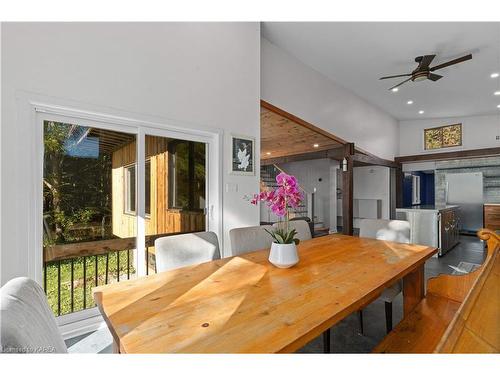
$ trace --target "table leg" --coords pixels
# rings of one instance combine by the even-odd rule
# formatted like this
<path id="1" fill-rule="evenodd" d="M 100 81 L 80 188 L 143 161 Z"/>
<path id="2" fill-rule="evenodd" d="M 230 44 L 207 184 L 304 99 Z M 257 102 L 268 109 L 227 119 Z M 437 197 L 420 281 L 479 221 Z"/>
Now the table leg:
<path id="1" fill-rule="evenodd" d="M 112 349 L 113 354 L 118 354 L 120 353 L 119 346 L 118 342 L 113 338 Z"/>
<path id="2" fill-rule="evenodd" d="M 423 264 L 417 268 L 403 278 L 403 298 L 404 316 L 406 317 L 420 302 L 425 296 L 425 288 L 424 284 L 425 280 L 424 273 L 424 264 Z"/>
<path id="3" fill-rule="evenodd" d="M 331 333 L 330 328 L 323 332 L 323 352 L 326 353 L 331 353 Z"/>

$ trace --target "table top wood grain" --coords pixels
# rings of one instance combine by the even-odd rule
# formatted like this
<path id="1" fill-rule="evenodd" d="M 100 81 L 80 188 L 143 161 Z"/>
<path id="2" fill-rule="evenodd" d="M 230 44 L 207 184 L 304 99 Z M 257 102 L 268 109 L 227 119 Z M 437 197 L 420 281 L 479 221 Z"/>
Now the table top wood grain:
<path id="1" fill-rule="evenodd" d="M 278 269 L 267 261 L 269 250 L 263 250 L 126 281 L 94 288 L 94 297 L 121 353 L 274 353 L 295 351 L 350 314 L 373 300 L 387 287 L 422 266 L 427 259 L 437 252 L 436 248 L 334 234 L 305 241 L 298 245 L 300 262 L 290 269 Z"/>

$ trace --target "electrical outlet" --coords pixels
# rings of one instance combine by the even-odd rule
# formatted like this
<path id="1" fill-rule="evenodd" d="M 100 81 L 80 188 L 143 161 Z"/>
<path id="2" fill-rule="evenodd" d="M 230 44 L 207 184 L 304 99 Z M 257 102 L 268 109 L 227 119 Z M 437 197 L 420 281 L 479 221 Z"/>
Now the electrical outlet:
<path id="1" fill-rule="evenodd" d="M 496 138 L 497 141 L 500 140 L 500 135 L 497 135 Z"/>

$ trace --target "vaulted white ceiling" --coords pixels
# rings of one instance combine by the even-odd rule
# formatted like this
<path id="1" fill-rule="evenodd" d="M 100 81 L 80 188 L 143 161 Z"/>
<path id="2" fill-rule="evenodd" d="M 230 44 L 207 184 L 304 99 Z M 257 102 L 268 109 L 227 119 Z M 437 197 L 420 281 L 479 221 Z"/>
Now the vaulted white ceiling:
<path id="1" fill-rule="evenodd" d="M 500 23 L 448 23 L 444 22 L 426 23 L 312 22 L 264 22 L 262 26 L 263 36 L 311 67 L 368 101 L 376 105 L 400 120 L 409 119 L 467 116 L 485 114 L 499 114 L 500 96 L 493 96 L 494 92 L 500 90 L 500 78 L 492 79 L 489 74 L 500 71 Z M 382 76 L 409 73 L 416 68 L 415 57 L 428 54 L 437 54 L 431 66 L 459 57 L 472 52 L 473 59 L 435 72 L 445 77 L 437 81 L 409 82 L 400 87 L 396 94 L 387 89 L 405 79 L 378 80 Z M 414 101 L 411 106 L 406 103 L 410 100 Z M 424 110 L 425 114 L 419 114 L 418 110 Z"/>

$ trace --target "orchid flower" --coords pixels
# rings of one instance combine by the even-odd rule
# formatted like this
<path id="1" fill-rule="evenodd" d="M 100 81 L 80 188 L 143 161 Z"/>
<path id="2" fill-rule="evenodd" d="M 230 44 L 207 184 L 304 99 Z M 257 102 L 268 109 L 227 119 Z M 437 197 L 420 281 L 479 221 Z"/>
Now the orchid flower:
<path id="1" fill-rule="evenodd" d="M 286 228 L 288 229 L 288 216 L 290 208 L 297 208 L 303 199 L 303 196 L 299 188 L 295 177 L 282 172 L 276 176 L 276 182 L 278 186 L 275 190 L 268 191 L 264 191 L 254 195 L 250 202 L 255 205 L 259 202 L 264 202 L 271 211 L 277 216 L 285 219 Z M 270 233 L 276 241 L 280 242 L 279 238 L 283 236 L 274 237 L 276 233 Z M 295 243 L 294 234 L 290 236 L 286 236 L 286 238 L 291 238 Z M 288 231 L 286 232 L 290 233 L 293 231 Z"/>

